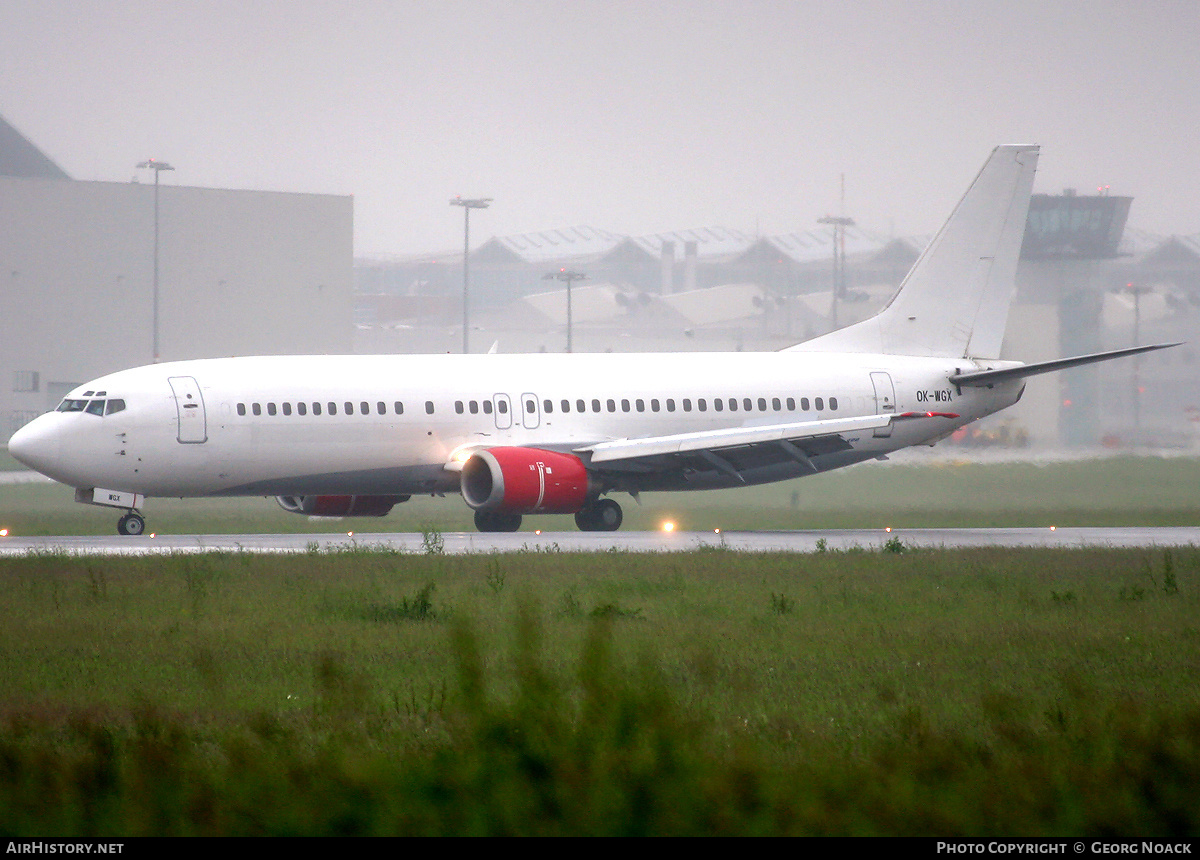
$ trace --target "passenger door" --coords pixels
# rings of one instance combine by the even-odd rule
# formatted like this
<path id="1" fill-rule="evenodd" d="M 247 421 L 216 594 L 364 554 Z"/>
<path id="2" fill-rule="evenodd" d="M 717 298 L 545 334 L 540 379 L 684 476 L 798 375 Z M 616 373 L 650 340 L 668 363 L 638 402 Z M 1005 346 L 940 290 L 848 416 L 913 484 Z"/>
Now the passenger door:
<path id="1" fill-rule="evenodd" d="M 203 443 L 207 441 L 206 413 L 202 395 L 198 384 L 194 378 L 181 376 L 168 378 L 176 402 L 178 427 L 177 434 L 178 442 L 185 444 Z"/>

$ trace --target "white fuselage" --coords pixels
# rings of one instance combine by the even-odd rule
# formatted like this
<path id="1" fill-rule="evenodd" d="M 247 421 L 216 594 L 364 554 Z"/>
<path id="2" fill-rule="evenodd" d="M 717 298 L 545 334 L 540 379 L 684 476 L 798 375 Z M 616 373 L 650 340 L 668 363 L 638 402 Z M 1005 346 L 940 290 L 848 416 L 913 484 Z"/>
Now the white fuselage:
<path id="1" fill-rule="evenodd" d="M 956 416 L 897 421 L 884 432 L 867 430 L 850 439 L 851 449 L 811 458 L 818 472 L 940 439 L 962 425 L 1013 404 L 1020 396 L 1022 381 L 959 390 L 947 381 L 950 374 L 973 367 L 971 360 L 842 353 L 780 352 L 768 353 L 304 356 L 271 356 L 183 361 L 141 367 L 104 376 L 74 390 L 64 401 L 121 400 L 124 408 L 103 415 L 85 407 L 42 415 L 17 433 L 10 444 L 16 456 L 54 479 L 78 488 L 101 487 L 149 496 L 436 493 L 459 490 L 459 476 L 450 464 L 464 451 L 505 445 L 568 451 L 607 441 L 880 414 L 936 411 Z M 717 471 L 632 473 L 606 489 L 665 490 L 733 486 L 794 477 L 814 471 L 792 462 L 730 476 Z"/>

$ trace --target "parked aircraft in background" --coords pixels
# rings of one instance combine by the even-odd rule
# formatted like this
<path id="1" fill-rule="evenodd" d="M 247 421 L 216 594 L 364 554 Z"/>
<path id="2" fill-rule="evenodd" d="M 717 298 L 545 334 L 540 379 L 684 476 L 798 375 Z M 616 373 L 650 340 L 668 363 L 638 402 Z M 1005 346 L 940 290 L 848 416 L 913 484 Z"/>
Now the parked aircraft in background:
<path id="1" fill-rule="evenodd" d="M 295 356 L 267 356 L 170 362 L 108 374 L 69 393 L 57 410 L 34 420 L 12 436 L 8 450 L 21 462 L 75 489 L 77 501 L 124 509 L 117 531 L 140 535 L 146 526 L 141 511 L 147 497 L 275 496 L 288 511 L 315 516 L 381 516 L 416 493 L 461 493 L 481 531 L 515 531 L 526 514 L 572 514 L 583 530 L 614 530 L 622 523 L 622 510 L 610 494 L 709 489 L 759 484 L 819 473 L 943 439 L 959 428 L 1017 402 L 1030 375 L 1170 346 L 1149 346 L 1028 365 L 999 359 L 1039 149 L 1035 146 L 1002 146 L 995 149 L 972 185 L 883 311 L 864 321 L 775 353 Z"/>

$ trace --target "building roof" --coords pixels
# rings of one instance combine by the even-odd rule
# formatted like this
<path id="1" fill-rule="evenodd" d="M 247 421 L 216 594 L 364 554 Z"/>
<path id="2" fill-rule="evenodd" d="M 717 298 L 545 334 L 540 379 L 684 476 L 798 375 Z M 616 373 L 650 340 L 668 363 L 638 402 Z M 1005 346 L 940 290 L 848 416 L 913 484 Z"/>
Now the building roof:
<path id="1" fill-rule="evenodd" d="M 817 229 L 808 231 L 783 234 L 763 238 L 759 241 L 777 253 L 797 263 L 805 263 L 828 260 L 832 257 L 833 234 L 832 229 Z M 884 241 L 860 228 L 852 226 L 844 229 L 844 251 L 848 255 L 879 251 L 885 245 Z"/>
<path id="2" fill-rule="evenodd" d="M 69 180 L 70 178 L 62 169 L 4 119 L 0 116 L 0 175 L 13 177 Z"/>
<path id="3" fill-rule="evenodd" d="M 733 257 L 744 252 L 755 241 L 754 237 L 737 230 L 721 227 L 708 227 L 665 232 L 636 237 L 630 237 L 630 241 L 658 259 L 661 255 L 664 243 L 670 242 L 674 244 L 675 259 L 683 259 L 687 243 L 696 242 L 697 258 L 709 260 L 722 257 Z"/>
<path id="4" fill-rule="evenodd" d="M 623 239 L 621 235 L 588 226 L 577 226 L 565 228 L 491 238 L 471 254 L 473 260 L 543 263 L 568 259 L 598 257 L 609 251 Z"/>

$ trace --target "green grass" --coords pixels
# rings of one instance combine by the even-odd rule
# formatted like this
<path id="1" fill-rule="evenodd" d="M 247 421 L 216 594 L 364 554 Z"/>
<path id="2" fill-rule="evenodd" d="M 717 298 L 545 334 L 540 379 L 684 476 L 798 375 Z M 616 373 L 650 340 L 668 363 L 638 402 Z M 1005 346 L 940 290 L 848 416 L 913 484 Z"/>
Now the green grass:
<path id="1" fill-rule="evenodd" d="M 459 556 L 344 551 L 283 556 L 220 554 L 150 558 L 70 557 L 48 553 L 0 560 L 0 833 L 834 833 L 1195 835 L 1200 829 L 1200 684 L 1200 548 L 1179 550 L 991 550 L 742 554 L 720 549 L 664 554 L 532 552 Z"/>
<path id="2" fill-rule="evenodd" d="M 8 452 L 7 447 L 0 448 L 0 471 L 20 471 L 28 468 L 11 456 Z"/>
<path id="3" fill-rule="evenodd" d="M 621 495 L 626 529 L 657 529 L 668 518 L 683 529 L 708 530 L 719 527 L 727 530 L 940 527 L 1193 525 L 1200 521 L 1200 458 L 1115 457 L 1097 460 L 1048 463 L 977 464 L 944 462 L 932 465 L 869 464 L 780 484 L 713 492 L 645 494 L 640 505 Z M 282 511 L 271 499 L 150 499 L 146 506 L 148 528 L 159 533 L 227 533 L 419 531 L 429 526 L 445 532 L 474 530 L 470 511 L 457 495 L 444 498 L 419 497 L 396 507 L 388 517 L 314 521 Z M 0 485 L 0 525 L 15 534 L 112 534 L 120 511 L 74 504 L 71 489 L 57 485 Z M 524 529 L 574 530 L 570 516 L 526 517 Z"/>

